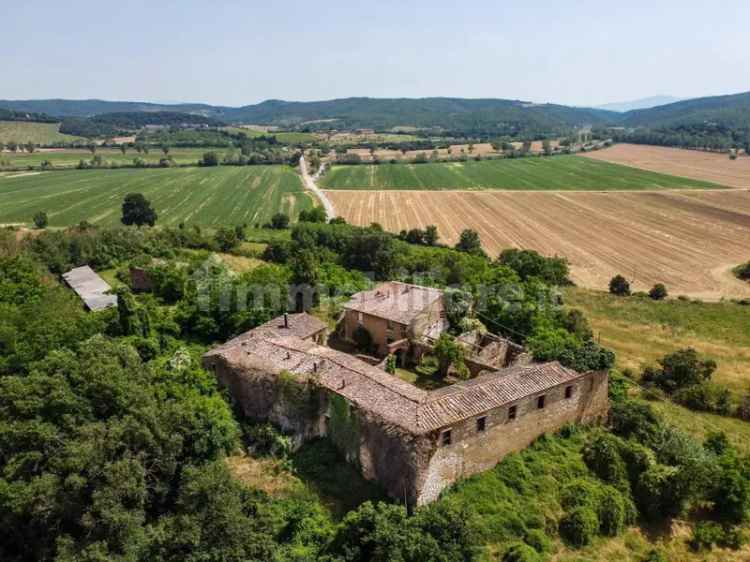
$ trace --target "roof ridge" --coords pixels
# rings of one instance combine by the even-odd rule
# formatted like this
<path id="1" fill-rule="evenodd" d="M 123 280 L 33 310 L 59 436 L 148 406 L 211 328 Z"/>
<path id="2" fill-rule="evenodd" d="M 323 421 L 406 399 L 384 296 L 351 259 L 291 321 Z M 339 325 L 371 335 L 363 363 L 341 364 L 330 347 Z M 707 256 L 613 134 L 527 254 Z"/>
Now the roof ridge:
<path id="1" fill-rule="evenodd" d="M 278 341 L 274 336 L 267 336 L 261 333 L 261 337 L 268 343 L 274 344 L 285 349 L 308 354 L 318 358 L 322 360 L 326 360 L 335 365 L 346 370 L 366 377 L 373 382 L 387 389 L 392 391 L 416 405 L 424 402 L 421 400 L 417 400 L 405 394 L 398 388 L 399 384 L 392 386 L 372 376 L 368 372 L 355 370 L 350 366 L 327 355 L 323 355 L 306 350 L 295 349 L 295 348 Z M 321 349 L 338 353 L 343 353 L 331 348 L 312 343 L 310 349 Z M 397 379 L 393 379 L 401 382 L 426 397 L 427 392 L 415 386 Z M 343 354 L 350 359 L 356 361 L 369 368 L 376 369 L 377 368 L 355 357 Z M 295 338 L 302 342 L 305 342 L 296 336 L 283 336 L 289 338 Z M 381 371 L 384 376 L 391 377 L 385 371 Z"/>

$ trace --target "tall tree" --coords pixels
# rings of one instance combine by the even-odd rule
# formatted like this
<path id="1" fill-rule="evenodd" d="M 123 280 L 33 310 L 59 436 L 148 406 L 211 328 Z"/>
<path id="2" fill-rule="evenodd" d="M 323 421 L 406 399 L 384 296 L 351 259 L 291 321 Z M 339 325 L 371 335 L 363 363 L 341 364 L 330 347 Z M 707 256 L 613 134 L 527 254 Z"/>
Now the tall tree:
<path id="1" fill-rule="evenodd" d="M 154 226 L 158 217 L 156 212 L 152 207 L 150 202 L 140 193 L 133 193 L 126 195 L 122 205 L 122 215 L 121 222 L 125 225 L 132 225 L 141 226 L 145 225 Z"/>
<path id="2" fill-rule="evenodd" d="M 485 255 L 484 251 L 482 250 L 480 237 L 478 233 L 471 229 L 466 229 L 461 232 L 459 242 L 456 244 L 455 249 L 469 253 L 473 255 Z"/>

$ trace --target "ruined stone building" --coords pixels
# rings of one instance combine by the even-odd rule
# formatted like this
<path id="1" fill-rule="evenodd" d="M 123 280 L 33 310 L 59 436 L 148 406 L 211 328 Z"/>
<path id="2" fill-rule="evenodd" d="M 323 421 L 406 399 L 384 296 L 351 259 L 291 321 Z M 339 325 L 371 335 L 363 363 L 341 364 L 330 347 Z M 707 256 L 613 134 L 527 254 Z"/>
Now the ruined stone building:
<path id="1" fill-rule="evenodd" d="M 382 356 L 392 353 L 406 351 L 410 341 L 418 340 L 426 336 L 436 337 L 447 328 L 444 299 L 442 290 L 397 282 L 386 282 L 373 289 L 356 293 L 344 307 L 343 334 L 345 339 L 352 341 L 358 328 L 364 328 L 371 336 L 377 353 Z"/>
<path id="2" fill-rule="evenodd" d="M 428 392 L 353 356 L 324 346 L 326 324 L 307 314 L 289 314 L 250 331 L 206 353 L 203 365 L 228 389 L 246 416 L 255 420 L 271 422 L 295 437 L 298 443 L 318 437 L 328 437 L 367 478 L 378 481 L 390 495 L 413 506 L 435 501 L 441 491 L 458 479 L 492 468 L 508 453 L 522 449 L 545 432 L 552 432 L 569 422 L 590 422 L 602 419 L 608 411 L 607 372 L 578 373 L 555 362 L 542 364 L 518 364 L 482 371 L 477 377 Z M 413 318 L 404 316 L 403 321 L 384 326 L 385 339 L 407 338 L 415 327 Z M 346 314 L 354 314 L 355 321 L 369 322 L 365 312 L 348 306 Z M 440 319 L 439 305 L 428 314 Z M 405 289 L 391 285 L 397 292 Z"/>

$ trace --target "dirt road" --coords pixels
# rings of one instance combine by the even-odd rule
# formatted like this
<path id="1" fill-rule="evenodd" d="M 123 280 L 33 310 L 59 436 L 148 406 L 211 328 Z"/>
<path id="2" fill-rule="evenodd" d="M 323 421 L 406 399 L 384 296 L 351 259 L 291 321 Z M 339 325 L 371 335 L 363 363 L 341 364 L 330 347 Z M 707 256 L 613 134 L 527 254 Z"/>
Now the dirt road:
<path id="1" fill-rule="evenodd" d="M 331 201 L 323 191 L 319 189 L 315 181 L 319 174 L 314 177 L 310 175 L 308 169 L 304 155 L 300 158 L 299 165 L 304 187 L 314 193 L 316 197 L 320 200 L 326 213 L 327 222 L 336 217 L 336 211 Z"/>

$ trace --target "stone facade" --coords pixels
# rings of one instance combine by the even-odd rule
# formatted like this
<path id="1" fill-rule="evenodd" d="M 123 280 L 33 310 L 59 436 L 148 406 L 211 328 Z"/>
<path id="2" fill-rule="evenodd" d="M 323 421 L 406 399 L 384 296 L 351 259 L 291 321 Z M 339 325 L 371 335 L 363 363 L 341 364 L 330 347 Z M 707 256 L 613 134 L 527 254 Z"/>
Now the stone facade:
<path id="1" fill-rule="evenodd" d="M 301 315 L 295 315 L 292 322 L 276 319 L 205 354 L 203 363 L 229 391 L 247 418 L 271 422 L 295 437 L 297 444 L 318 437 L 328 437 L 361 472 L 364 477 L 379 482 L 390 496 L 415 506 L 434 501 L 443 489 L 461 478 L 492 468 L 508 453 L 521 450 L 544 433 L 556 431 L 565 424 L 595 422 L 604 418 L 608 410 L 606 372 L 577 373 L 556 363 L 515 366 L 499 370 L 431 392 L 419 389 L 351 356 L 320 345 L 318 325 Z"/>
<path id="2" fill-rule="evenodd" d="M 356 330 L 361 327 L 367 330 L 372 338 L 376 354 L 382 357 L 391 352 L 390 345 L 401 340 L 418 340 L 433 328 L 445 320 L 445 307 L 442 291 L 398 282 L 388 282 L 380 285 L 374 289 L 355 294 L 345 306 L 342 322 L 342 334 L 346 340 L 353 341 Z"/>

